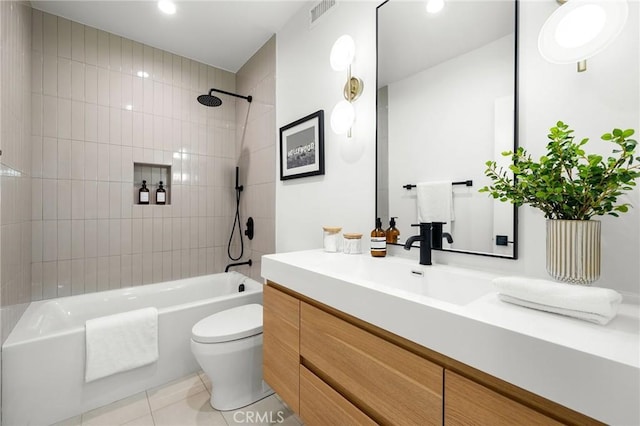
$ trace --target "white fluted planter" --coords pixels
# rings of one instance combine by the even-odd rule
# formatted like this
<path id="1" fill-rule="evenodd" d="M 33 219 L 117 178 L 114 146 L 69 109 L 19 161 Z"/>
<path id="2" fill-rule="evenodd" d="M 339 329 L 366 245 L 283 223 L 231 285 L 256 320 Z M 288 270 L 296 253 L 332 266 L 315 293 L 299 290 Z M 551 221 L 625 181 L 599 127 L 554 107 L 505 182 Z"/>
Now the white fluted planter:
<path id="1" fill-rule="evenodd" d="M 601 242 L 601 222 L 596 220 L 547 220 L 546 253 L 546 264 L 549 275 L 557 280 L 574 284 L 589 285 L 600 277 Z"/>

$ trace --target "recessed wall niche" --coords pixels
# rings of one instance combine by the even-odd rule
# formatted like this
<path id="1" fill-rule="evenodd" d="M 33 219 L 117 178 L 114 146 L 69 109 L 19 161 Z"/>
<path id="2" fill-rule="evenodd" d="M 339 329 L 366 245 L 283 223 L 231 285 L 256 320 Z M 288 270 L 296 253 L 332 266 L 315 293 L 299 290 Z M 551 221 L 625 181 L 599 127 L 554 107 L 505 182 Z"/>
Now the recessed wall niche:
<path id="1" fill-rule="evenodd" d="M 149 205 L 156 204 L 156 192 L 159 187 L 160 181 L 165 190 L 166 197 L 166 201 L 165 205 L 171 205 L 171 165 L 143 163 L 133 163 L 134 173 L 133 204 L 139 204 L 139 192 L 142 186 L 142 182 L 146 180 L 146 186 L 149 190 Z"/>

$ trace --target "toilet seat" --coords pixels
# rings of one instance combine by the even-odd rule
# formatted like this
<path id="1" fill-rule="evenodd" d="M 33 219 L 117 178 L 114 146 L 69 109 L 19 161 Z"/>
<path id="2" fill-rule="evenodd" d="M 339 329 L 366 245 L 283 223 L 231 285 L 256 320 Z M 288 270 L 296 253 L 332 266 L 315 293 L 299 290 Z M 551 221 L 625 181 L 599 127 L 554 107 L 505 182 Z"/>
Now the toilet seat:
<path id="1" fill-rule="evenodd" d="M 263 309 L 262 305 L 256 304 L 249 304 L 225 310 L 209 316 L 201 320 L 194 325 L 192 329 L 192 338 L 195 342 L 202 343 L 218 343 L 236 340 L 256 335 L 262 333 L 262 313 Z"/>

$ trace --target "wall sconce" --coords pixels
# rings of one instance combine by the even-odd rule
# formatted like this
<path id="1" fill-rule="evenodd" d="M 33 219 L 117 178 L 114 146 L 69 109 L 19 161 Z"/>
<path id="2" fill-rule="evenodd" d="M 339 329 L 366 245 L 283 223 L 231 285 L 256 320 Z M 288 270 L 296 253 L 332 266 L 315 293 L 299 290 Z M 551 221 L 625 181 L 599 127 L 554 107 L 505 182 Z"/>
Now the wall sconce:
<path id="1" fill-rule="evenodd" d="M 605 49 L 620 33 L 623 29 L 628 15 L 628 7 L 627 0 L 557 0 L 561 6 L 545 21 L 538 38 L 538 48 L 541 54 L 547 61 L 558 64 L 578 63 L 578 72 L 586 71 L 586 60 Z"/>
<path id="2" fill-rule="evenodd" d="M 345 99 L 337 103 L 333 109 L 331 115 L 331 125 L 332 129 L 335 133 L 342 134 L 347 133 L 347 137 L 351 137 L 351 128 L 355 120 L 355 111 L 352 103 L 361 95 L 363 88 L 363 84 L 362 80 L 351 75 L 351 67 L 355 54 L 355 43 L 352 37 L 348 35 L 343 35 L 336 40 L 331 50 L 330 59 L 331 66 L 334 70 L 339 71 L 347 70 L 347 79 L 343 90 L 343 94 Z"/>

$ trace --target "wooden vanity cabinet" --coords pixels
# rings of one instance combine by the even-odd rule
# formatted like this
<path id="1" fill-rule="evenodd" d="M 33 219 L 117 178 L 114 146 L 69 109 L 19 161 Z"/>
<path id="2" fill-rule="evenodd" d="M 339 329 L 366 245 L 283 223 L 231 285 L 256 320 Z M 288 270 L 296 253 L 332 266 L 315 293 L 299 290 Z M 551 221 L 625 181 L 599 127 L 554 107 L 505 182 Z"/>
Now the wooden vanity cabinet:
<path id="1" fill-rule="evenodd" d="M 530 425 L 598 425 L 602 423 L 419 345 L 268 281 L 264 291 L 264 379 L 301 418 L 306 425 L 363 425 L 374 424 L 397 425 L 460 425 L 487 426 L 523 424 Z"/>
<path id="2" fill-rule="evenodd" d="M 270 286 L 265 286 L 263 296 L 263 378 L 274 390 L 295 412 L 299 412 L 299 379 L 300 375 L 299 368 L 299 314 L 300 300 Z"/>

